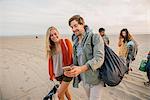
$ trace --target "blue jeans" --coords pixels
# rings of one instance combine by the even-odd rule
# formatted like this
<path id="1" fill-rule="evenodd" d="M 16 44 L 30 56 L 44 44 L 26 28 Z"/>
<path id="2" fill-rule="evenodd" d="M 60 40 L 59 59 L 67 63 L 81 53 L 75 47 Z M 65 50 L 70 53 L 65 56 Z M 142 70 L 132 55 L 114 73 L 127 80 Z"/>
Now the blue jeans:
<path id="1" fill-rule="evenodd" d="M 150 80 L 150 60 L 148 60 L 146 66 L 147 75 L 149 82 Z"/>

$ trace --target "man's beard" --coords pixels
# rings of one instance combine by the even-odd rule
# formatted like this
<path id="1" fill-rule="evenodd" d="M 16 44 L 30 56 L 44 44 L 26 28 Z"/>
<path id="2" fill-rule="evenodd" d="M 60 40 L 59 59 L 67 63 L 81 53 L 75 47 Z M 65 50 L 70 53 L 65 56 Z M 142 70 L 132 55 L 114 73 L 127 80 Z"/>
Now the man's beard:
<path id="1" fill-rule="evenodd" d="M 82 36 L 82 32 L 81 34 L 78 30 L 76 34 L 76 32 L 74 32 L 76 36 Z"/>

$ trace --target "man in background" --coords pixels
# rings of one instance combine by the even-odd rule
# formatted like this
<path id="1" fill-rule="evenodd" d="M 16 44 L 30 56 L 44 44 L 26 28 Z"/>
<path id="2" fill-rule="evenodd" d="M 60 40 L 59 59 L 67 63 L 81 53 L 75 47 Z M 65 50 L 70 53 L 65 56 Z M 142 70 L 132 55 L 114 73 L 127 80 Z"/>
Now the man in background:
<path id="1" fill-rule="evenodd" d="M 103 28 L 99 28 L 99 33 L 102 37 L 104 41 L 105 44 L 108 45 L 109 45 L 109 39 L 106 35 L 105 33 L 105 29 Z"/>

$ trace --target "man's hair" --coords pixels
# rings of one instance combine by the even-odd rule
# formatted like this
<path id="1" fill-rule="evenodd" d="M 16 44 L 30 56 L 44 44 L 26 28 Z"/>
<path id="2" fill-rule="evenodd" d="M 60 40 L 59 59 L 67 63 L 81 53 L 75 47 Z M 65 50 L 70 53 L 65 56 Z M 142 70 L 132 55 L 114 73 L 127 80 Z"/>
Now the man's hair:
<path id="1" fill-rule="evenodd" d="M 105 29 L 103 28 L 99 28 L 99 32 L 105 31 Z"/>
<path id="2" fill-rule="evenodd" d="M 70 26 L 72 21 L 75 20 L 79 23 L 77 24 L 84 25 L 84 19 L 79 15 L 75 15 L 70 18 L 68 24 L 69 22 L 69 26 Z"/>

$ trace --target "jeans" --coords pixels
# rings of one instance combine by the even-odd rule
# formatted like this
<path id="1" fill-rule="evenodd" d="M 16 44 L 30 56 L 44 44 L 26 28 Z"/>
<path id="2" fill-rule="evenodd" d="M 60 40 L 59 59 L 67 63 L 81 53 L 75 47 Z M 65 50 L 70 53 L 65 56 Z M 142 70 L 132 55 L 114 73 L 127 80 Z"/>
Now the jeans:
<path id="1" fill-rule="evenodd" d="M 148 60 L 146 66 L 147 75 L 149 82 L 150 80 L 150 60 Z"/>

